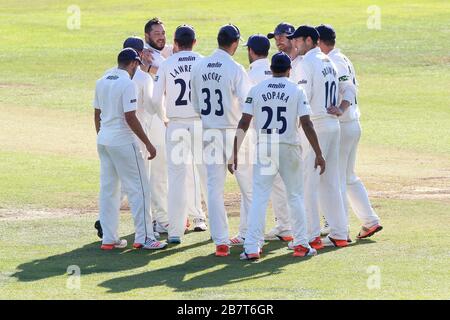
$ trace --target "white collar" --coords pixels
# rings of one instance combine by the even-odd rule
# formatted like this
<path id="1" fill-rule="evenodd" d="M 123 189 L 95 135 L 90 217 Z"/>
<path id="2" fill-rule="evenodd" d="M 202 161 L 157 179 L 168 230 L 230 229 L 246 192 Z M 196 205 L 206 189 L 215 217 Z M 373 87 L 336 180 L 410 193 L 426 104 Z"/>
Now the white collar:
<path id="1" fill-rule="evenodd" d="M 214 54 L 218 54 L 229 57 L 229 58 L 233 58 L 232 57 L 229 53 L 224 50 L 220 48 L 217 48 L 214 52 Z"/>
<path id="2" fill-rule="evenodd" d="M 314 47 L 316 48 L 312 49 L 305 54 L 304 57 L 305 58 L 310 55 L 313 55 L 319 53 L 317 52 L 321 52 L 320 48 L 318 47 Z"/>
<path id="3" fill-rule="evenodd" d="M 263 59 L 259 59 L 252 62 L 249 67 L 251 70 L 253 67 L 262 66 L 269 66 L 269 60 L 266 58 L 261 58 Z"/>
<path id="4" fill-rule="evenodd" d="M 124 77 L 129 77 L 127 78 L 131 79 L 130 75 L 126 70 L 120 69 L 118 67 L 113 71 L 117 74 Z"/>
<path id="5" fill-rule="evenodd" d="M 159 50 L 151 46 L 151 45 L 147 43 L 146 42 L 144 47 L 148 49 L 150 49 L 155 52 L 159 54 L 161 54 L 161 50 Z"/>
<path id="6" fill-rule="evenodd" d="M 336 48 L 335 48 L 329 52 L 328 55 L 335 55 L 340 53 L 340 49 Z"/>

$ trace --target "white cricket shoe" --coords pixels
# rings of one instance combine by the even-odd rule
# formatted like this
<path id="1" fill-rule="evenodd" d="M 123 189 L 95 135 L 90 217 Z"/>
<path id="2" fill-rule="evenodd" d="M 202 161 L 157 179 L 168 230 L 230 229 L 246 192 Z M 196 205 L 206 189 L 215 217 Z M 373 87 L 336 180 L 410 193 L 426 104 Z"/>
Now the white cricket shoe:
<path id="1" fill-rule="evenodd" d="M 233 246 L 239 246 L 244 245 L 245 239 L 246 238 L 244 238 L 239 235 L 235 236 L 235 237 L 230 239 L 230 245 Z"/>
<path id="2" fill-rule="evenodd" d="M 159 222 L 155 221 L 154 224 L 154 231 L 160 234 L 167 234 L 168 232 L 168 228 L 169 224 L 160 224 Z"/>
<path id="3" fill-rule="evenodd" d="M 119 239 L 117 242 L 109 244 L 102 244 L 101 246 L 101 250 L 106 250 L 121 249 L 126 248 L 128 244 L 126 239 Z"/>
<path id="4" fill-rule="evenodd" d="M 157 250 L 164 249 L 167 245 L 167 243 L 166 242 L 162 242 L 148 238 L 145 243 L 143 247 L 143 249 L 150 250 Z"/>
<path id="5" fill-rule="evenodd" d="M 293 240 L 291 241 L 289 241 L 288 246 L 289 251 L 290 250 L 294 250 L 294 244 Z"/>
<path id="6" fill-rule="evenodd" d="M 265 233 L 264 239 L 267 241 L 278 240 L 285 241 L 289 241 L 293 240 L 292 233 L 292 231 L 290 230 L 280 230 L 278 226 L 277 226 L 273 228 L 266 234 Z"/>
<path id="7" fill-rule="evenodd" d="M 323 237 L 327 236 L 329 233 L 330 235 L 331 229 L 327 221 L 325 219 L 324 221 L 324 225 L 321 229 L 320 231 L 320 235 Z"/>
<path id="8" fill-rule="evenodd" d="M 204 219 L 198 218 L 194 218 L 193 221 L 194 229 L 192 229 L 196 232 L 202 232 L 207 230 L 208 229 Z"/>

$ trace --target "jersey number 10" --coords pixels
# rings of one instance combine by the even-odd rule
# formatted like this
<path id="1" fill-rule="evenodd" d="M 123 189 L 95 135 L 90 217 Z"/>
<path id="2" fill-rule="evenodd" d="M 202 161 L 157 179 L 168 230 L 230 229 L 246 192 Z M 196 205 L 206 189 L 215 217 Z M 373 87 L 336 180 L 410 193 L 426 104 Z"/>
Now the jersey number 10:
<path id="1" fill-rule="evenodd" d="M 337 90 L 335 81 L 332 81 L 330 86 L 329 82 L 328 80 L 325 84 L 325 109 L 326 109 L 331 106 L 335 106 L 336 104 L 336 90 Z"/>

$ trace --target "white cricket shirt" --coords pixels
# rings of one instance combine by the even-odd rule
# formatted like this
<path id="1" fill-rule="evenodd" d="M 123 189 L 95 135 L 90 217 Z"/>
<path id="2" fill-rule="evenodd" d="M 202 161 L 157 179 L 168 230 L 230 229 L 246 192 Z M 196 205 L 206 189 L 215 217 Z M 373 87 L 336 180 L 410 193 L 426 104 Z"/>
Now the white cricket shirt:
<path id="1" fill-rule="evenodd" d="M 106 74 L 96 82 L 95 96 L 93 104 L 93 108 L 101 110 L 100 119 L 101 119 L 100 128 L 97 138 L 97 143 L 102 145 L 115 146 L 119 146 L 134 143 L 136 138 L 134 134 L 126 122 L 124 113 L 137 110 L 137 103 L 136 84 L 131 80 L 127 70 L 116 69 Z"/>
<path id="2" fill-rule="evenodd" d="M 352 121 L 360 118 L 360 112 L 357 101 L 357 83 L 355 70 L 352 63 L 345 55 L 341 53 L 339 49 L 336 48 L 328 53 L 328 56 L 336 66 L 338 71 L 339 87 L 339 100 L 338 105 L 342 100 L 346 100 L 351 102 L 350 107 L 338 118 L 342 122 Z"/>
<path id="3" fill-rule="evenodd" d="M 265 59 L 260 59 L 256 60 L 250 64 L 248 72 L 248 76 L 250 81 L 252 85 L 256 85 L 265 80 L 272 77 L 272 73 L 270 69 L 270 65 L 269 61 L 266 57 Z"/>
<path id="4" fill-rule="evenodd" d="M 320 48 L 316 47 L 305 54 L 300 62 L 297 69 L 298 73 L 298 84 L 304 89 L 311 107 L 312 112 L 311 119 L 315 120 L 323 118 L 333 118 L 337 119 L 337 117 L 327 113 L 327 108 L 333 105 L 338 106 L 338 94 L 339 86 L 337 69 L 328 56 L 321 52 Z"/>
<path id="5" fill-rule="evenodd" d="M 131 80 L 136 84 L 137 94 L 137 108 L 136 115 L 143 125 L 146 120 L 147 120 L 149 115 L 155 114 L 155 110 L 154 105 L 152 98 L 154 85 L 152 77 L 147 73 L 143 71 L 138 67 L 135 74 Z M 105 75 L 117 70 L 117 66 L 106 71 Z"/>
<path id="6" fill-rule="evenodd" d="M 159 50 L 150 46 L 149 44 L 145 43 L 143 48 L 150 49 L 151 49 L 152 53 L 153 60 L 152 65 L 158 68 L 159 68 L 163 61 L 165 61 L 167 57 L 168 57 L 173 54 L 173 47 L 168 45 L 167 45 L 161 50 Z"/>
<path id="7" fill-rule="evenodd" d="M 299 80 L 300 82 L 299 76 L 299 72 L 298 70 L 300 61 L 301 61 L 303 56 L 298 55 L 297 57 L 292 60 L 291 65 L 290 77 L 289 77 L 293 82 L 298 83 Z"/>
<path id="8" fill-rule="evenodd" d="M 220 129 L 236 128 L 242 114 L 242 109 L 250 87 L 250 82 L 243 66 L 234 61 L 228 53 L 221 49 L 217 49 L 211 56 L 201 59 L 198 64 L 194 65 L 191 75 L 192 99 L 192 103 L 195 111 L 201 115 L 202 122 L 205 129 L 211 128 Z"/>
<path id="9" fill-rule="evenodd" d="M 297 145 L 301 145 L 299 122 L 299 117 L 311 114 L 311 110 L 303 89 L 285 77 L 278 78 L 272 77 L 253 87 L 250 91 L 246 100 L 243 113 L 252 115 L 255 127 L 258 133 L 258 143 L 269 141 L 268 136 L 278 135 L 278 143 Z M 275 141 L 271 137 L 270 141 Z"/>
<path id="10" fill-rule="evenodd" d="M 189 118 L 198 118 L 198 114 L 193 109 L 191 101 L 191 76 L 192 66 L 202 58 L 200 54 L 190 51 L 180 51 L 171 56 L 161 64 L 155 77 L 154 98 L 154 105 L 157 113 L 162 115 L 163 120 L 180 118 L 184 119 Z"/>

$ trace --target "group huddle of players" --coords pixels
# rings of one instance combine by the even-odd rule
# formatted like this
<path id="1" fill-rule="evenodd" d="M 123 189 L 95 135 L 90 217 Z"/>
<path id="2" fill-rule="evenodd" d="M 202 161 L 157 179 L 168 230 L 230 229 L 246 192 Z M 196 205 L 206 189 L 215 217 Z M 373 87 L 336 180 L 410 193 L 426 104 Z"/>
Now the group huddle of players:
<path id="1" fill-rule="evenodd" d="M 346 247 L 350 243 L 348 216 L 348 202 L 362 224 L 357 239 L 368 238 L 383 228 L 371 205 L 365 187 L 354 172 L 357 148 L 361 133 L 355 70 L 350 60 L 335 47 L 336 33 L 330 25 L 295 27 L 288 23 L 282 22 L 267 36 L 260 34 L 251 35 L 245 44 L 250 64 L 248 71 L 232 58 L 241 45 L 241 33 L 237 26 L 230 24 L 221 27 L 217 35 L 217 48 L 211 55 L 204 57 L 195 52 L 196 32 L 192 26 L 182 24 L 174 31 L 173 46 L 166 45 L 165 26 L 157 17 L 145 24 L 145 40 L 135 37 L 126 39 L 118 56 L 118 65 L 105 73 L 97 82 L 94 103 L 100 171 L 99 221 L 95 223 L 104 250 L 127 247 L 127 242 L 118 235 L 120 200 L 126 195 L 134 218 L 135 234 L 134 249 L 163 249 L 169 244 L 180 244 L 192 217 L 195 232 L 208 230 L 203 204 L 207 207 L 210 234 L 216 247 L 215 256 L 229 256 L 231 246 L 244 246 L 240 259 L 252 260 L 260 258 L 265 241 L 276 240 L 286 241 L 296 257 L 312 256 L 325 246 Z M 224 199 L 227 170 L 235 176 L 240 190 L 240 215 L 239 234 L 230 238 Z M 271 199 L 276 226 L 265 234 L 266 212 Z M 274 39 L 278 52 L 269 58 L 270 39 Z M 168 233 L 167 242 L 158 240 L 161 233 Z M 321 215 L 326 219 L 321 229 Z"/>

